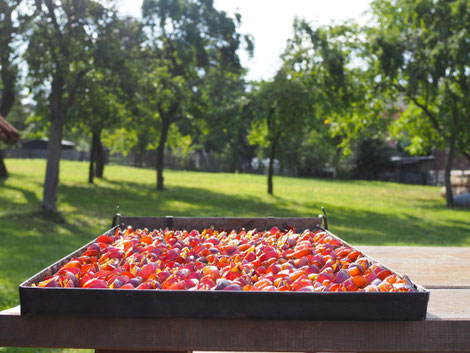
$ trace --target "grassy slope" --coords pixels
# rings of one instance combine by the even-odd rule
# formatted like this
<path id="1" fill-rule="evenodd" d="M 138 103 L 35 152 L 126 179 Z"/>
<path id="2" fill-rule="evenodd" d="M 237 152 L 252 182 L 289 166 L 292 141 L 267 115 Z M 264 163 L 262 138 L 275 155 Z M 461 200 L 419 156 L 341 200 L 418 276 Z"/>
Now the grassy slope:
<path id="1" fill-rule="evenodd" d="M 466 210 L 449 210 L 444 207 L 444 201 L 439 195 L 439 187 L 405 185 L 392 183 L 357 181 L 341 181 L 276 177 L 274 186 L 275 196 L 267 196 L 265 176 L 237 174 L 218 174 L 172 171 L 165 172 L 165 181 L 169 191 L 155 192 L 155 171 L 117 166 L 106 167 L 106 178 L 93 185 L 87 185 L 87 164 L 78 162 L 62 162 L 59 207 L 67 222 L 61 224 L 43 220 L 36 212 L 42 196 L 42 184 L 44 176 L 45 162 L 41 160 L 7 160 L 7 166 L 11 174 L 9 180 L 0 182 L 0 309 L 18 304 L 17 287 L 19 282 L 92 239 L 108 228 L 116 205 L 120 205 L 120 212 L 129 215 L 165 216 L 310 216 L 320 214 L 320 206 L 326 206 L 331 231 L 353 244 L 470 246 L 470 212 Z"/>

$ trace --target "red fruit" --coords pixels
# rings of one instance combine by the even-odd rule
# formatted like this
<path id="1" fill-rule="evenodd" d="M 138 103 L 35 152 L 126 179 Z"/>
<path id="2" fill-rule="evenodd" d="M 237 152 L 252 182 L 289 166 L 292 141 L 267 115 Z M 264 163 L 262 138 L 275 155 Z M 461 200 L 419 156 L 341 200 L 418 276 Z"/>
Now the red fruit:
<path id="1" fill-rule="evenodd" d="M 346 291 L 357 291 L 358 289 L 357 287 L 352 280 L 353 279 L 349 279 L 345 281 L 341 284 L 348 290 Z"/>
<path id="2" fill-rule="evenodd" d="M 250 252 L 246 254 L 244 258 L 246 261 L 251 262 L 255 260 L 256 259 L 256 255 L 252 252 Z"/>
<path id="3" fill-rule="evenodd" d="M 296 268 L 300 268 L 304 266 L 308 265 L 308 261 L 306 257 L 302 257 L 302 258 L 294 260 L 294 265 Z"/>
<path id="4" fill-rule="evenodd" d="M 214 281 L 221 276 L 216 266 L 208 266 L 204 268 L 203 269 L 203 274 L 205 277 L 208 276 Z"/>
<path id="5" fill-rule="evenodd" d="M 225 249 L 225 253 L 230 256 L 231 256 L 235 253 L 238 252 L 239 254 L 240 250 L 240 249 L 236 247 L 238 246 L 232 245 L 230 246 L 229 246 Z"/>
<path id="6" fill-rule="evenodd" d="M 106 282 L 102 279 L 93 278 L 86 282 L 83 286 L 83 288 L 109 288 Z"/>
<path id="7" fill-rule="evenodd" d="M 144 281 L 148 279 L 148 277 L 156 271 L 156 267 L 154 263 L 150 263 L 146 265 L 139 271 L 138 275 L 144 280 Z"/>
<path id="8" fill-rule="evenodd" d="M 310 265 L 305 272 L 305 274 L 314 274 L 319 273 L 319 268 L 315 265 Z"/>
<path id="9" fill-rule="evenodd" d="M 268 273 L 273 273 L 274 275 L 280 272 L 281 270 L 281 268 L 279 264 L 272 264 L 271 267 L 270 265 L 266 271 Z"/>
<path id="10" fill-rule="evenodd" d="M 297 258 L 295 259 L 300 259 L 302 257 L 307 256 L 313 254 L 313 253 L 312 249 L 306 248 L 308 249 L 304 249 L 296 251 L 293 253 L 293 257 Z"/>
<path id="11" fill-rule="evenodd" d="M 348 279 L 350 278 L 350 277 L 349 273 L 345 270 L 341 269 L 343 270 L 338 271 L 335 277 L 335 282 L 338 283 L 342 283 Z"/>
<path id="12" fill-rule="evenodd" d="M 171 277 L 171 272 L 167 271 L 162 271 L 157 274 L 157 275 L 160 280 L 160 282 L 162 282 L 163 283 L 170 275 Z"/>
<path id="13" fill-rule="evenodd" d="M 153 286 L 151 282 L 145 282 L 141 284 L 135 289 L 144 290 L 154 289 L 155 288 L 154 285 Z"/>
<path id="14" fill-rule="evenodd" d="M 124 285 L 119 288 L 120 289 L 135 289 L 135 287 L 130 283 L 128 283 Z"/>
<path id="15" fill-rule="evenodd" d="M 90 280 L 94 279 L 95 274 L 91 271 L 89 271 L 79 279 L 79 286 L 81 287 L 85 286 L 83 285 Z"/>
<path id="16" fill-rule="evenodd" d="M 318 275 L 317 280 L 318 282 L 322 283 L 326 281 L 333 282 L 334 282 L 335 278 L 334 275 L 328 272 L 322 272 Z"/>
<path id="17" fill-rule="evenodd" d="M 277 260 L 280 256 L 278 252 L 273 250 L 265 252 L 260 258 L 260 261 L 264 262 L 269 260 L 271 259 L 275 259 Z"/>
<path id="18" fill-rule="evenodd" d="M 137 277 L 133 278 L 132 277 L 129 281 L 130 285 L 131 284 L 135 287 L 139 286 L 142 282 L 143 282 L 141 278 Z"/>
<path id="19" fill-rule="evenodd" d="M 108 235 L 100 235 L 96 240 L 96 242 L 100 242 L 104 243 L 111 244 L 114 242 L 114 237 L 112 237 Z"/>
<path id="20" fill-rule="evenodd" d="M 386 270 L 380 271 L 382 272 L 377 273 L 377 277 L 381 280 L 383 280 L 389 276 L 391 275 L 391 271 L 384 269 Z"/>
<path id="21" fill-rule="evenodd" d="M 363 288 L 367 286 L 370 283 L 368 279 L 364 276 L 355 276 L 351 278 L 355 286 L 359 288 Z"/>
<path id="22" fill-rule="evenodd" d="M 190 278 L 192 279 L 185 279 L 184 281 L 187 289 L 191 288 L 195 287 L 199 284 L 199 280 L 195 278 Z"/>

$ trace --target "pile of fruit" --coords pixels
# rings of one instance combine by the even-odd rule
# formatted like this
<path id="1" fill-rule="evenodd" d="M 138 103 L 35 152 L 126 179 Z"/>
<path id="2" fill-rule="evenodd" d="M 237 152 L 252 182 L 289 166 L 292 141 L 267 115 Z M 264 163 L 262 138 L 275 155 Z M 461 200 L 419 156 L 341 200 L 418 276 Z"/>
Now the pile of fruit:
<path id="1" fill-rule="evenodd" d="M 267 231 L 219 231 L 207 228 L 203 232 L 193 231 L 134 229 L 130 227 L 124 230 L 116 229 L 115 235 L 100 235 L 80 257 L 71 260 L 61 267 L 57 273 L 35 285 L 39 287 L 61 287 L 174 290 L 276 291 L 337 292 L 345 291 L 386 292 L 404 292 L 413 291 L 413 285 L 407 279 L 398 276 L 379 264 L 372 262 L 361 253 L 330 234 L 321 230 L 298 233 L 293 228 L 282 231 L 275 227 Z"/>

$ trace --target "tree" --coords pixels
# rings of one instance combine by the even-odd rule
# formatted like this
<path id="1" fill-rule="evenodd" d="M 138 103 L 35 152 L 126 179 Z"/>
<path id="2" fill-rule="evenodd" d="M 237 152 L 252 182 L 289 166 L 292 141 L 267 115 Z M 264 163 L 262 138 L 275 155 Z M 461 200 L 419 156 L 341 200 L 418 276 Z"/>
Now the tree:
<path id="1" fill-rule="evenodd" d="M 287 134 L 295 135 L 300 133 L 305 127 L 309 118 L 313 115 L 313 106 L 310 93 L 304 82 L 302 81 L 303 77 L 298 75 L 287 66 L 283 66 L 277 73 L 272 81 L 266 82 L 262 82 L 254 95 L 254 117 L 250 139 L 252 143 L 260 145 L 268 149 L 269 157 L 267 180 L 267 193 L 273 195 L 273 189 L 274 161 L 276 157 L 276 152 L 281 139 Z"/>
<path id="2" fill-rule="evenodd" d="M 378 109 L 365 99 L 370 95 L 368 73 L 361 66 L 360 52 L 358 46 L 358 28 L 355 24 L 314 27 L 302 20 L 296 19 L 293 26 L 293 36 L 288 41 L 286 49 L 282 56 L 284 67 L 289 68 L 289 74 L 301 81 L 304 88 L 308 93 L 304 97 L 308 116 L 303 119 L 299 117 L 301 129 L 295 132 L 291 132 L 282 139 L 282 152 L 279 156 L 281 162 L 289 167 L 292 173 L 319 173 L 327 161 L 337 169 L 341 154 L 349 153 L 351 143 L 364 129 L 358 128 L 359 122 L 363 124 L 374 117 L 373 113 Z"/>
<path id="3" fill-rule="evenodd" d="M 445 168 L 446 202 L 448 207 L 453 207 L 453 198 L 450 177 L 453 161 L 456 154 L 460 153 L 470 157 L 470 71 L 468 59 L 470 55 L 470 4 L 467 0 L 445 1 L 377 0 L 372 3 L 373 14 L 378 25 L 369 29 L 368 41 L 371 45 L 368 49 L 375 60 L 376 80 L 395 100 L 402 98 L 407 104 L 407 108 L 391 126 L 396 136 L 407 135 L 411 141 L 409 152 L 418 153 L 430 147 L 447 149 L 447 158 Z"/>
<path id="4" fill-rule="evenodd" d="M 70 121 L 80 129 L 87 132 L 91 135 L 90 154 L 89 183 L 93 183 L 95 176 L 103 178 L 105 158 L 103 144 L 101 137 L 103 131 L 112 129 L 123 124 L 127 115 L 129 114 L 128 110 L 132 103 L 135 90 L 136 73 L 133 67 L 140 52 L 142 41 L 141 25 L 131 18 L 119 19 L 115 13 L 103 26 L 97 27 L 97 40 L 95 44 L 94 64 L 87 75 L 82 79 L 82 86 L 87 88 L 78 92 L 76 99 L 70 110 Z"/>
<path id="5" fill-rule="evenodd" d="M 18 74 L 19 42 L 20 38 L 24 33 L 30 21 L 34 16 L 34 13 L 29 13 L 27 7 L 31 5 L 31 1 L 19 0 L 0 0 L 0 74 L 1 78 L 0 85 L 0 116 L 7 117 L 14 105 L 18 90 L 17 87 Z M 9 176 L 3 159 L 3 155 L 0 149 L 0 178 L 5 178 Z"/>
<path id="6" fill-rule="evenodd" d="M 31 33 L 27 50 L 26 57 L 29 68 L 29 76 L 32 81 L 34 94 L 39 106 L 39 110 L 48 115 L 50 127 L 49 131 L 48 154 L 43 197 L 41 207 L 44 212 L 55 213 L 59 179 L 59 167 L 61 155 L 61 144 L 64 126 L 68 118 L 70 111 L 79 91 L 83 88 L 82 81 L 93 67 L 96 44 L 96 28 L 109 18 L 109 10 L 99 3 L 91 0 L 61 1 L 44 0 L 36 2 L 38 14 Z"/>
<path id="7" fill-rule="evenodd" d="M 159 126 L 159 134 L 157 150 L 157 190 L 164 190 L 163 172 L 164 166 L 164 154 L 169 132 L 172 125 L 177 122 L 179 126 L 185 126 L 182 119 L 186 119 L 186 124 L 195 118 L 191 111 L 194 106 L 191 102 L 200 98 L 201 93 L 199 88 L 209 73 L 214 69 L 236 72 L 240 72 L 241 68 L 237 54 L 241 39 L 236 29 L 236 23 L 223 12 L 214 9 L 213 0 L 145 0 L 142 5 L 144 22 L 150 35 L 149 46 L 154 57 L 153 65 L 147 65 L 153 69 L 152 75 L 154 80 L 153 98 L 149 97 L 148 102 L 153 102 L 154 120 Z"/>
<path id="8" fill-rule="evenodd" d="M 207 161 L 208 170 L 231 172 L 248 169 L 254 156 L 255 147 L 250 145 L 247 138 L 251 122 L 251 115 L 249 111 L 249 95 L 246 91 L 246 83 L 244 79 L 244 72 L 239 73 L 227 72 L 215 69 L 209 72 L 200 88 L 202 98 L 197 101 L 199 105 L 197 115 L 202 118 L 196 120 L 193 135 L 194 141 L 202 155 L 210 155 L 215 157 Z"/>

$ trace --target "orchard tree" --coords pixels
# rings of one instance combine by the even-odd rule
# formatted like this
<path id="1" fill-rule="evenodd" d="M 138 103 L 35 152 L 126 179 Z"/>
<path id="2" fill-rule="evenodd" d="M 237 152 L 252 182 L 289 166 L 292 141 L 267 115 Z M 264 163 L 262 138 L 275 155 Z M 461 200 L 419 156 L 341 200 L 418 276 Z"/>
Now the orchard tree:
<path id="1" fill-rule="evenodd" d="M 365 71 L 360 66 L 361 62 L 358 38 L 359 29 L 354 24 L 314 27 L 305 21 L 296 19 L 293 26 L 293 35 L 288 41 L 286 49 L 282 56 L 284 67 L 289 69 L 286 75 L 295 78 L 307 93 L 293 95 L 302 105 L 290 103 L 285 99 L 284 104 L 289 104 L 294 108 L 306 113 L 297 113 L 296 123 L 300 127 L 295 132 L 291 132 L 282 139 L 282 152 L 280 156 L 296 173 L 314 173 L 318 171 L 308 163 L 324 164 L 329 159 L 337 170 L 338 164 L 341 154 L 348 153 L 351 141 L 366 130 L 361 127 L 368 125 L 367 121 L 374 117 L 366 99 L 369 92 L 369 80 Z M 296 124 L 287 123 L 291 130 Z M 297 153 L 298 148 L 303 150 Z"/>
<path id="2" fill-rule="evenodd" d="M 72 106 L 83 87 L 83 81 L 94 67 L 97 36 L 97 28 L 110 19 L 110 10 L 97 1 L 87 0 L 63 0 L 59 1 L 47 0 L 37 0 L 36 4 L 38 15 L 34 23 L 29 39 L 26 57 L 29 68 L 29 74 L 39 111 L 49 117 L 49 132 L 48 153 L 43 198 L 41 207 L 44 212 L 55 213 L 59 180 L 59 167 L 61 156 L 61 143 L 65 125 L 68 119 Z"/>
<path id="3" fill-rule="evenodd" d="M 18 85 L 17 85 L 19 69 L 18 68 L 20 53 L 21 38 L 24 34 L 32 18 L 34 18 L 35 12 L 28 9 L 34 1 L 22 0 L 0 0 L 0 102 L 0 116 L 6 118 L 13 107 L 18 94 Z M 0 149 L 0 178 L 5 178 L 9 176 L 3 159 L 3 155 Z"/>
<path id="4" fill-rule="evenodd" d="M 254 116 L 251 133 L 249 138 L 251 143 L 264 147 L 268 150 L 269 158 L 267 181 L 267 190 L 268 194 L 273 194 L 274 161 L 276 157 L 276 152 L 279 144 L 285 135 L 299 135 L 306 127 L 309 120 L 313 120 L 313 102 L 310 91 L 305 84 L 303 75 L 299 75 L 287 66 L 283 66 L 277 73 L 272 81 L 265 82 L 261 82 L 258 89 L 253 94 L 253 112 Z"/>
<path id="5" fill-rule="evenodd" d="M 94 65 L 83 80 L 82 85 L 86 89 L 80 90 L 71 109 L 71 123 L 78 126 L 80 130 L 88 132 L 91 136 L 90 152 L 89 183 L 93 183 L 95 176 L 103 178 L 105 155 L 102 139 L 102 132 L 106 130 L 111 131 L 120 126 L 127 125 L 126 117 L 130 114 L 135 93 L 137 77 L 136 62 L 139 58 L 141 45 L 143 40 L 140 23 L 130 18 L 121 19 L 115 15 L 103 26 L 97 27 L 97 38 L 94 59 Z"/>
<path id="6" fill-rule="evenodd" d="M 459 153 L 470 157 L 470 36 L 470 3 L 466 0 L 447 1 L 443 0 L 432 1 L 426 0 L 375 0 L 372 4 L 373 13 L 377 26 L 369 30 L 369 51 L 375 60 L 376 80 L 395 100 L 404 99 L 408 107 L 392 125 L 393 132 L 398 136 L 407 136 L 411 142 L 409 149 L 410 153 L 418 153 L 429 148 L 447 148 L 447 156 L 445 171 L 446 200 L 448 208 L 453 206 L 453 196 L 450 178 L 454 157 Z"/>
<path id="7" fill-rule="evenodd" d="M 218 70 L 212 70 L 206 77 L 200 89 L 202 93 L 198 102 L 198 112 L 194 114 L 203 118 L 196 120 L 193 133 L 194 141 L 203 153 L 209 153 L 213 155 L 215 165 L 209 165 L 210 170 L 232 172 L 245 169 L 249 166 L 254 155 L 255 147 L 249 144 L 248 137 L 251 121 L 251 116 L 249 111 L 249 100 L 244 79 L 244 71 L 240 74 Z"/>
<path id="8" fill-rule="evenodd" d="M 240 72 L 241 68 L 237 52 L 240 46 L 242 38 L 237 31 L 237 23 L 224 12 L 214 8 L 213 0 L 144 0 L 142 7 L 144 23 L 149 34 L 148 46 L 155 59 L 147 66 L 152 69 L 151 76 L 155 79 L 153 90 L 146 90 L 154 97 L 148 97 L 148 102 L 153 102 L 154 120 L 159 132 L 157 151 L 157 190 L 164 190 L 164 180 L 163 176 L 165 147 L 172 124 L 183 126 L 189 124 L 196 118 L 192 113 L 193 99 L 200 99 L 201 93 L 201 87 L 209 72 L 215 69 L 230 72 Z"/>
<path id="9" fill-rule="evenodd" d="M 83 82 L 87 88 L 81 93 L 77 95 L 77 99 L 70 111 L 70 116 L 71 124 L 77 125 L 83 131 L 91 134 L 89 176 L 87 181 L 93 184 L 95 176 L 102 177 L 104 168 L 104 150 L 101 138 L 102 131 L 107 128 L 111 128 L 122 121 L 125 114 L 124 104 L 120 100 L 120 92 L 117 91 L 113 81 L 110 77 L 112 74 L 108 75 L 104 72 L 95 68 L 88 73 L 86 78 Z"/>
<path id="10" fill-rule="evenodd" d="M 341 154 L 351 154 L 351 147 L 357 139 L 367 136 L 373 138 L 384 138 L 387 125 L 389 121 L 388 109 L 384 98 L 375 87 L 375 75 L 370 68 L 372 60 L 368 54 L 364 52 L 365 43 L 362 29 L 353 23 L 315 27 L 304 21 L 297 20 L 294 24 L 294 36 L 289 42 L 284 59 L 293 63 L 292 65 L 308 76 L 308 84 L 315 93 L 315 108 L 318 118 L 315 124 L 317 132 L 326 126 L 330 133 L 329 143 L 336 146 L 336 154 L 334 158 L 334 163 L 336 170 Z"/>

